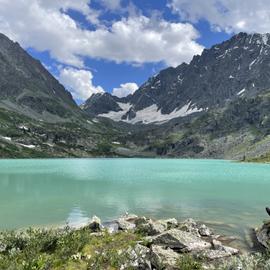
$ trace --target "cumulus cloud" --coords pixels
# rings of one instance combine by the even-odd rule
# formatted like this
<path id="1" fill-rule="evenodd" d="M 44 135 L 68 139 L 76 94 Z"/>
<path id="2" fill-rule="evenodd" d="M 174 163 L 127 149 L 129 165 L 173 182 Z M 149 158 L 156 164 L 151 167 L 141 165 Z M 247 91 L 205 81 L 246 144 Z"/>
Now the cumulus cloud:
<path id="1" fill-rule="evenodd" d="M 201 19 L 204 19 L 210 22 L 211 26 L 218 31 L 225 31 L 229 33 L 235 32 L 236 33 L 241 31 L 250 32 L 257 32 L 262 33 L 269 32 L 270 20 L 270 11 L 269 0 L 256 0 L 258 1 L 250 0 L 209 0 L 205 1 L 199 0 L 171 0 L 169 5 L 173 10 L 175 12 L 179 14 L 182 20 L 193 22 L 196 22 Z"/>
<path id="2" fill-rule="evenodd" d="M 98 20 L 98 14 L 89 7 L 89 0 L 50 0 L 46 1 L 34 0 L 18 0 L 14 1 L 6 0 L 0 0 L 0 31 L 19 42 L 25 47 L 32 47 L 40 51 L 49 51 L 52 57 L 62 63 L 82 68 L 84 67 L 84 58 L 86 57 L 110 60 L 118 63 L 125 62 L 137 64 L 142 64 L 148 62 L 158 62 L 162 61 L 169 65 L 175 66 L 184 61 L 188 63 L 195 54 L 200 54 L 203 48 L 196 41 L 199 35 L 195 28 L 190 23 L 172 23 L 162 19 L 157 20 L 140 15 L 135 15 L 112 22 L 111 26 L 106 26 L 98 24 L 94 30 L 84 28 L 64 11 L 71 9 L 77 10 L 92 20 Z M 105 0 L 105 2 L 110 3 L 111 7 L 116 7 L 119 1 L 113 0 Z"/>
<path id="3" fill-rule="evenodd" d="M 125 97 L 131 94 L 132 94 L 139 88 L 137 84 L 135 83 L 124 83 L 126 84 L 121 84 L 119 88 L 114 88 L 112 92 L 112 95 L 116 96 L 120 98 Z"/>
<path id="4" fill-rule="evenodd" d="M 94 86 L 92 81 L 93 77 L 92 72 L 88 70 L 78 69 L 73 68 L 69 67 L 67 67 L 60 70 L 59 79 L 59 80 L 72 94 L 75 99 L 84 100 L 88 99 L 92 94 L 105 92 L 101 86 Z"/>

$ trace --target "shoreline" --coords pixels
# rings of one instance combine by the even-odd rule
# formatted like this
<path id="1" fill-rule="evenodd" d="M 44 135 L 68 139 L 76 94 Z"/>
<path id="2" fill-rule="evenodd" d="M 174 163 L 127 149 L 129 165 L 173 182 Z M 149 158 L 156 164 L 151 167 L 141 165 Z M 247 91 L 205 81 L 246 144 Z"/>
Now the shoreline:
<path id="1" fill-rule="evenodd" d="M 237 268 L 223 268 L 236 263 L 241 264 L 246 263 L 260 265 L 266 249 L 260 244 L 259 238 L 250 240 L 254 243 L 253 250 L 245 251 L 235 247 L 237 237 L 218 234 L 209 226 L 191 219 L 179 221 L 174 218 L 156 220 L 146 217 L 130 214 L 126 214 L 112 221 L 103 222 L 95 216 L 85 224 L 79 224 L 75 227 L 57 226 L 53 228 L 35 228 L 16 232 L 11 238 L 12 232 L 0 233 L 0 268 L 4 270 L 8 268 L 3 267 L 4 260 L 13 257 L 20 258 L 25 251 L 34 253 L 33 259 L 44 255 L 49 260 L 53 260 L 59 255 L 58 244 L 64 242 L 60 249 L 68 249 L 71 244 L 70 256 L 61 259 L 63 266 L 72 265 L 79 268 L 69 268 L 71 269 L 89 269 L 83 267 L 92 265 L 93 269 L 110 269 L 105 267 L 116 265 L 120 268 L 109 268 L 113 269 L 191 269 L 239 269 Z M 41 248 L 27 250 L 27 246 L 33 245 L 47 245 L 49 250 L 45 251 Z M 260 230 L 254 231 L 254 235 L 263 234 L 265 224 Z M 12 246 L 28 241 L 29 243 L 16 248 Z M 187 265 L 200 268 L 183 268 L 183 265 Z M 8 254 L 15 249 L 18 250 L 12 255 Z M 102 259 L 106 254 L 106 261 Z M 249 268 L 253 269 L 265 269 L 263 268 Z M 98 249 L 102 246 L 102 252 Z M 72 244 L 65 241 L 72 241 Z"/>

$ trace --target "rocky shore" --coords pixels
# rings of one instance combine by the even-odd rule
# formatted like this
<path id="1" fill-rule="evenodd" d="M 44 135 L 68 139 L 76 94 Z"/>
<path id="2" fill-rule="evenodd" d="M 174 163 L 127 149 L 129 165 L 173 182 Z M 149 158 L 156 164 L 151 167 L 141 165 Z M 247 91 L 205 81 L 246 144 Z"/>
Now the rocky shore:
<path id="1" fill-rule="evenodd" d="M 270 258 L 268 251 L 270 247 L 270 222 L 265 222 L 262 227 L 255 230 L 258 242 L 262 248 L 260 252 L 244 252 L 237 249 L 233 246 L 233 237 L 216 234 L 212 229 L 205 225 L 192 219 L 188 219 L 180 222 L 174 218 L 157 220 L 132 214 L 126 214 L 114 221 L 102 223 L 98 217 L 94 216 L 90 222 L 84 227 L 73 229 L 68 228 L 55 230 L 35 230 L 31 229 L 25 232 L 0 233 L 0 269 L 74 269 L 108 269 L 161 270 L 165 269 L 170 270 L 222 269 L 237 270 L 270 269 Z"/>

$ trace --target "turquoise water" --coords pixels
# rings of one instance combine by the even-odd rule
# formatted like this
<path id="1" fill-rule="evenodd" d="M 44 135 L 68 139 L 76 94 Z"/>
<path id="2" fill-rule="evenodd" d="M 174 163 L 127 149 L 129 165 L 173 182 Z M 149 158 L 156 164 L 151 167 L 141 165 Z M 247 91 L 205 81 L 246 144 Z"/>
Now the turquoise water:
<path id="1" fill-rule="evenodd" d="M 156 217 L 175 217 L 181 219 L 190 217 L 214 224 L 222 224 L 224 230 L 238 232 L 261 223 L 267 217 L 264 210 L 265 206 L 270 205 L 270 165 L 237 163 L 233 162 L 216 160 L 139 159 L 62 159 L 52 160 L 0 160 L 0 229 L 22 228 L 30 226 L 50 225 L 81 222 L 95 214 L 99 216 L 104 220 L 111 220 L 127 211 L 133 213 Z"/>

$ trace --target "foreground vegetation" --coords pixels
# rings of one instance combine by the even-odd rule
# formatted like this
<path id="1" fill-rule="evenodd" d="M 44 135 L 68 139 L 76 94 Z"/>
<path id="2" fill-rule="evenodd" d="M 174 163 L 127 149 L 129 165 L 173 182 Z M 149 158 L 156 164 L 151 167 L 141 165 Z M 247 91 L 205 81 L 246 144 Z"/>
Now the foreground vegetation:
<path id="1" fill-rule="evenodd" d="M 205 269 L 218 270 L 234 270 L 238 269 L 249 270 L 265 270 L 270 269 L 270 256 L 268 252 L 242 254 L 232 248 L 224 246 L 221 242 L 213 240 L 217 238 L 210 229 L 190 219 L 179 223 L 174 219 L 154 221 L 143 217 L 127 216 L 118 220 L 119 228 L 113 231 L 103 228 L 100 222 L 95 221 L 83 228 L 74 230 L 68 227 L 61 229 L 29 229 L 25 231 L 0 232 L 0 270 L 126 270 L 141 270 L 145 269 L 168 270 L 201 270 Z M 205 247 L 201 250 L 192 250 L 195 245 L 201 246 L 202 241 L 208 241 L 212 239 L 212 246 Z M 185 251 L 179 248 L 180 241 L 189 249 Z"/>
<path id="2" fill-rule="evenodd" d="M 135 247 L 138 242 L 147 245 L 140 234 L 124 231 L 113 234 L 107 232 L 99 233 L 93 233 L 88 229 L 72 230 L 68 227 L 62 230 L 29 229 L 24 232 L 4 232 L 0 233 L 1 244 L 0 245 L 0 270 L 44 270 L 90 270 L 107 269 L 111 270 L 124 269 L 138 269 L 133 266 L 125 264 L 129 261 L 132 261 L 132 251 L 135 251 Z M 185 256 L 177 261 L 177 268 L 184 270 L 198 270 L 202 269 L 202 263 L 193 259 L 191 256 Z"/>
<path id="3" fill-rule="evenodd" d="M 18 233 L 14 232 L 0 233 L 1 241 L 0 252 L 0 269 L 28 270 L 37 269 L 79 269 L 120 269 L 121 265 L 125 262 L 128 248 L 132 248 L 140 239 L 140 235 L 124 232 L 113 234 L 105 233 L 101 234 L 93 234 L 89 229 L 73 230 L 67 228 L 63 230 L 50 230 L 30 229 L 25 232 Z"/>

